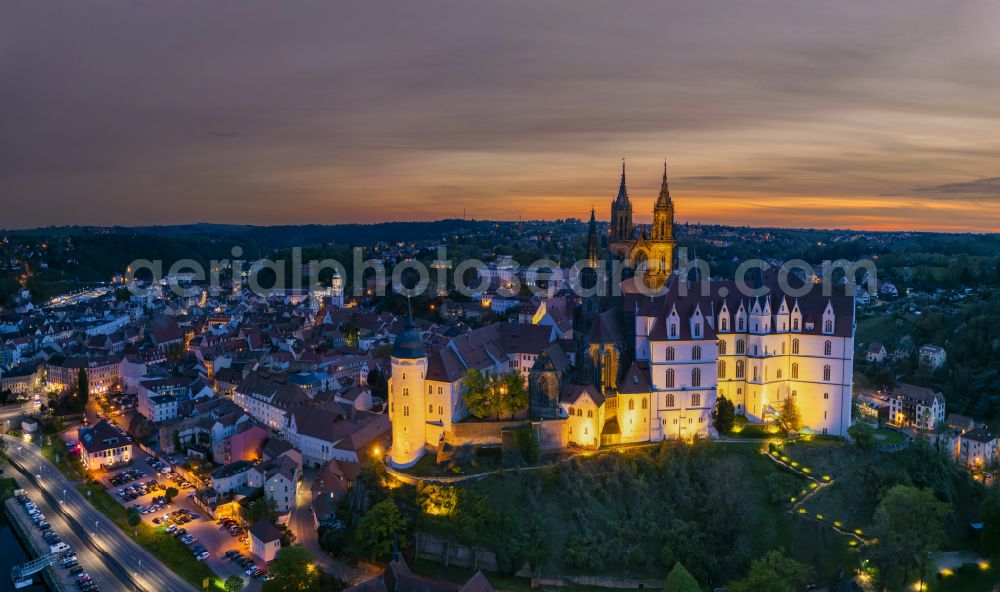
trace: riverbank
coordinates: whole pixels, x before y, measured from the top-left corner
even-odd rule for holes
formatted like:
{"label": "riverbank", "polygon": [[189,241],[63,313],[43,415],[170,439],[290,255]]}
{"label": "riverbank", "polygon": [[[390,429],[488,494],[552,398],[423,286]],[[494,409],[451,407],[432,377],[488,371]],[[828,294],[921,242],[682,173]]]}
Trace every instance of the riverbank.
{"label": "riverbank", "polygon": [[[24,510],[13,498],[4,501],[4,512],[14,534],[26,546],[30,556],[25,561],[44,556],[49,554],[49,547],[42,538],[40,533],[31,522]],[[44,588],[36,587],[32,589],[66,592],[76,589],[74,584],[72,575],[66,570],[59,571],[57,567],[51,566],[36,574],[36,582],[39,576],[44,582]]]}

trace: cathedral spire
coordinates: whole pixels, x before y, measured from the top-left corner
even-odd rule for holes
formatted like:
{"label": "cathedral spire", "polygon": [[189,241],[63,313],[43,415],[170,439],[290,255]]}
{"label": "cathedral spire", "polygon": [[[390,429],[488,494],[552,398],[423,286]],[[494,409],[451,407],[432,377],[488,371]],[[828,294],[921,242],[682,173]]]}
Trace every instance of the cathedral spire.
{"label": "cathedral spire", "polygon": [[597,228],[594,208],[592,207],[589,225],[587,248],[588,263],[592,266],[596,266],[599,258]]}
{"label": "cathedral spire", "polygon": [[665,207],[669,205],[671,200],[668,184],[667,163],[665,158],[664,163],[664,168],[660,192],[656,204],[657,208]]}
{"label": "cathedral spire", "polygon": [[625,205],[629,203],[629,200],[626,187],[625,160],[623,157],[622,162],[622,170],[619,191],[615,202],[620,205]]}

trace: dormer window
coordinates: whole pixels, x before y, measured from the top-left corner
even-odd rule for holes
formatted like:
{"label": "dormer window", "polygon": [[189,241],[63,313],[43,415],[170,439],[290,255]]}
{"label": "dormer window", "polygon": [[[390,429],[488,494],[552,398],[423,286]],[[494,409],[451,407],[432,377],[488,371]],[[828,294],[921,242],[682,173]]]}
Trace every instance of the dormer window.
{"label": "dormer window", "polygon": [[676,323],[671,323],[670,326],[670,337],[675,338],[678,336],[678,328]]}
{"label": "dormer window", "polygon": [[720,319],[720,331],[724,332],[728,331],[728,323],[727,319],[723,318],[724,319]]}
{"label": "dormer window", "polygon": [[737,322],[737,331],[741,332],[744,330],[743,319],[738,317]]}
{"label": "dormer window", "polygon": [[824,333],[828,333],[828,334],[833,332],[833,321],[831,320],[828,320],[824,321]]}
{"label": "dormer window", "polygon": [[699,321],[693,324],[693,338],[701,338],[702,334],[702,325]]}
{"label": "dormer window", "polygon": [[800,330],[799,320],[800,319],[796,318],[792,320],[792,330],[796,332]]}

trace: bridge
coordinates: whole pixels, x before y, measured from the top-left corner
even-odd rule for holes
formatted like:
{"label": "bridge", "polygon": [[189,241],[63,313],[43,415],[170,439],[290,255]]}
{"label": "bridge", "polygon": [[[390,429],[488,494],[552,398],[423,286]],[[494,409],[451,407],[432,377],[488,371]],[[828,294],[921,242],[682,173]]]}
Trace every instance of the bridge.
{"label": "bridge", "polygon": [[31,583],[31,577],[35,574],[54,564],[56,556],[53,554],[49,554],[19,566],[14,566],[11,571],[11,577],[16,587],[24,587],[17,585],[25,581],[29,584]]}

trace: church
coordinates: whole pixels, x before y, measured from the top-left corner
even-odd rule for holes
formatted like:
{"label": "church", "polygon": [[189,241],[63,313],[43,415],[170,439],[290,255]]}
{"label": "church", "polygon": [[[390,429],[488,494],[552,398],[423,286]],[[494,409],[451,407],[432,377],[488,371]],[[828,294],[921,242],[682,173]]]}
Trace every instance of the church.
{"label": "church", "polygon": [[[444,347],[427,352],[420,333],[411,325],[397,336],[391,359],[388,408],[394,437],[389,459],[398,469],[412,466],[425,454],[447,446],[499,444],[504,429],[529,426],[537,431],[543,450],[570,447],[597,448],[610,445],[718,436],[710,418],[719,397],[727,397],[750,423],[774,421],[785,399],[792,398],[801,413],[803,430],[844,437],[851,422],[855,311],[853,290],[835,289],[825,296],[821,285],[780,286],[776,274],[760,274],[751,284],[754,295],[743,295],[735,279],[693,282],[674,269],[674,209],[665,166],[650,228],[635,228],[623,164],[618,192],[611,204],[609,234],[605,253],[635,273],[621,282],[621,296],[551,297],[538,301],[536,313],[518,323],[496,323],[452,338]],[[502,422],[472,421],[463,400],[463,374],[473,367],[488,375],[515,372],[525,381],[529,394],[529,407]],[[586,252],[591,266],[603,265],[595,213],[591,212]],[[639,290],[638,280],[656,291]]]}

